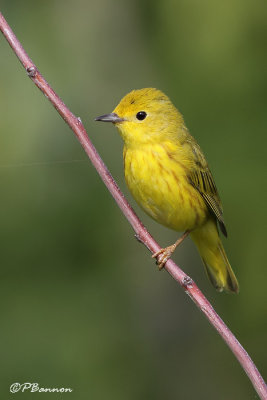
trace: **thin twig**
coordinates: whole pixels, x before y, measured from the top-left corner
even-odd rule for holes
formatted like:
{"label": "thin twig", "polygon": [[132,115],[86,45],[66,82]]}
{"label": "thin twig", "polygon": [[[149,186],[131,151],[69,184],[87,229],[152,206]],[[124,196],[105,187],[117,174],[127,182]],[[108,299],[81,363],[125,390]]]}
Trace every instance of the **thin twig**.
{"label": "thin twig", "polygon": [[[46,81],[28,56],[1,13],[0,14],[0,29],[13,50],[21,62],[30,78],[49,100],[76,135],[80,143],[108,189],[114,198],[123,213],[135,231],[136,238],[146,246],[152,254],[161,249],[158,244],[152,237],[137,216],[125,198],[102,160],[88,137],[85,129],[80,119],[75,116],[66,106]],[[263,400],[267,400],[267,388],[265,383],[257,368],[248,354],[230,330],[215,311],[209,302],[191,278],[182,271],[172,260],[168,260],[165,266],[165,268],[169,273],[184,289],[197,306],[205,315],[211,324],[218,332],[229,347],[247,374],[259,396]]]}

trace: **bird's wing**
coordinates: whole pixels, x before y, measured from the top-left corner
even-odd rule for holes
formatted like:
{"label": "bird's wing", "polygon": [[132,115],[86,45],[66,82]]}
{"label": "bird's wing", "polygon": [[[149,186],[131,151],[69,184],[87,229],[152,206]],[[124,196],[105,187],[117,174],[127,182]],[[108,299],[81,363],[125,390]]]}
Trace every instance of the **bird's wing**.
{"label": "bird's wing", "polygon": [[193,161],[193,166],[189,173],[188,177],[190,182],[199,192],[207,204],[209,208],[217,218],[220,228],[223,234],[227,237],[227,233],[225,225],[223,218],[223,214],[221,202],[214,180],[204,156],[199,146],[191,136],[193,140],[193,144],[190,139],[190,148],[192,149]]}

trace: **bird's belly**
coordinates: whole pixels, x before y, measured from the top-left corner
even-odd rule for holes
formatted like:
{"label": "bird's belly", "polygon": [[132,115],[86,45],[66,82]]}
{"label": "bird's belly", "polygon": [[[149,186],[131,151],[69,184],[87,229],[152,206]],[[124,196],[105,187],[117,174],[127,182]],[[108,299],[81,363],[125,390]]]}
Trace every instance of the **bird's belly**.
{"label": "bird's belly", "polygon": [[126,182],[133,196],[138,203],[148,215],[161,224],[178,231],[182,231],[194,229],[200,226],[205,222],[208,212],[207,207],[201,196],[196,190],[188,181],[182,164],[170,163],[164,164],[155,159],[149,157],[149,162],[144,154],[141,153],[137,155],[125,157],[125,176]]}

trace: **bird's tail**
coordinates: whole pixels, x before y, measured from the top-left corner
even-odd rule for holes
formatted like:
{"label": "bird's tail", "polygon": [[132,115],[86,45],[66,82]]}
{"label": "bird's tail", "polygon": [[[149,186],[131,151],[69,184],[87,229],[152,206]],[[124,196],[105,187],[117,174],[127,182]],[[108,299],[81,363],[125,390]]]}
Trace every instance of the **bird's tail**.
{"label": "bird's tail", "polygon": [[220,238],[215,220],[209,219],[205,225],[191,232],[191,236],[197,247],[205,266],[206,271],[209,278],[214,287],[219,291],[227,290],[231,292],[238,293],[239,289],[238,282],[228,260]]}

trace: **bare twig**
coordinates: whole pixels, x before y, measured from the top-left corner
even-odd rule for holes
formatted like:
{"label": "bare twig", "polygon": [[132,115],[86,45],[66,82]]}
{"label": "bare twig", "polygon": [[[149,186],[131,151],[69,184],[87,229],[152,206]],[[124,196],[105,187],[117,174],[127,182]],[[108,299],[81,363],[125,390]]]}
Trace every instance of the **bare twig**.
{"label": "bare twig", "polygon": [[[80,119],[75,116],[66,106],[46,81],[28,56],[1,13],[0,14],[0,29],[13,50],[21,62],[30,78],[49,100],[73,131],[105,184],[134,230],[136,238],[146,246],[152,254],[156,252],[161,248],[158,244],[152,237],[137,216],[125,198],[102,160],[88,137],[85,129]],[[247,374],[259,396],[262,399],[267,400],[267,388],[263,379],[249,355],[241,345],[233,334],[215,311],[204,295],[190,277],[185,274],[172,260],[168,260],[165,266],[165,268],[169,273],[184,289],[197,306],[205,315],[211,324],[218,332],[229,347]]]}

